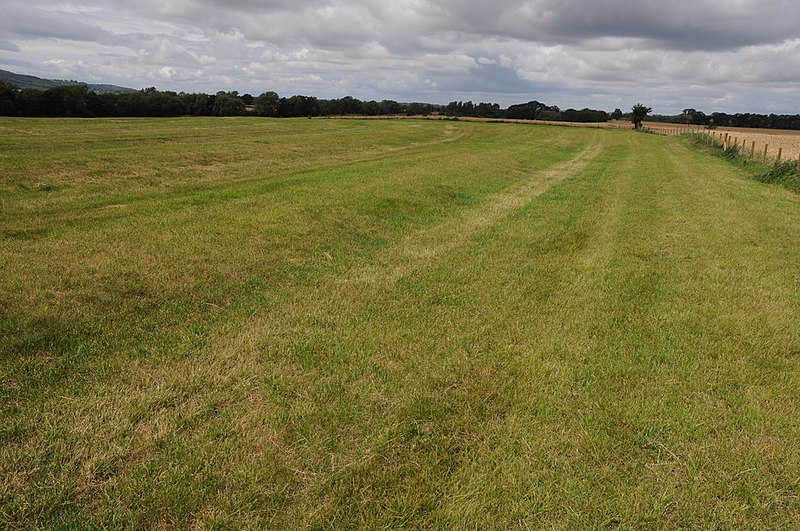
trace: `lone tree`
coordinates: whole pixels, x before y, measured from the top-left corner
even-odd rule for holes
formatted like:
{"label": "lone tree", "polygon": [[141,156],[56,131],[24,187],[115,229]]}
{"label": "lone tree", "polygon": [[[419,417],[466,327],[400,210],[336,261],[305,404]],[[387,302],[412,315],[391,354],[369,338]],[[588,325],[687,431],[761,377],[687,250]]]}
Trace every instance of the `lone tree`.
{"label": "lone tree", "polygon": [[640,129],[642,126],[642,121],[647,117],[648,113],[652,111],[652,108],[646,106],[640,103],[636,103],[632,108],[631,120],[634,126],[634,129]]}

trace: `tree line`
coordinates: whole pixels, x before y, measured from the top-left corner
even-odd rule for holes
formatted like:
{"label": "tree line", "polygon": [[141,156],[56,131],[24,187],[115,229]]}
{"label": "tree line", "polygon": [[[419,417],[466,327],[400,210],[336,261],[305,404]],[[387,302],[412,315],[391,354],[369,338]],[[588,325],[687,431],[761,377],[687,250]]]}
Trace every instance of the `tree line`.
{"label": "tree line", "polygon": [[275,92],[266,92],[257,97],[248,94],[240,95],[236,92],[218,92],[212,95],[200,93],[179,93],[148,88],[134,93],[98,93],[91,90],[85,85],[64,85],[43,90],[31,88],[19,89],[0,80],[0,115],[34,117],[155,117],[196,116],[236,116],[250,114],[277,117],[298,117],[343,114],[402,114],[408,108],[395,101],[361,101],[350,97],[328,100],[305,96],[279,97]]}
{"label": "tree line", "polygon": [[[401,103],[392,100],[364,101],[348,96],[337,99],[321,99],[311,96],[296,95],[289,97],[281,97],[271,90],[256,97],[249,94],[240,95],[235,91],[212,94],[159,91],[153,87],[130,93],[114,93],[94,92],[86,84],[57,86],[44,90],[33,88],[20,89],[4,81],[0,81],[0,115],[31,117],[150,117],[255,115],[269,117],[303,117],[349,115],[426,115],[437,114],[452,117],[463,117],[580,122],[604,122],[610,119],[630,118],[631,114],[616,109],[611,113],[587,108],[565,110],[536,101],[512,105],[505,109],[496,103],[464,101],[453,101],[445,105],[422,103]],[[800,130],[800,115],[788,115],[743,113],[731,114],[717,112],[709,114],[690,108],[675,116],[653,115],[646,118],[652,121],[701,125]]]}
{"label": "tree line", "polygon": [[92,91],[85,85],[64,85],[43,90],[31,88],[19,89],[8,83],[0,81],[0,115],[32,117],[131,117],[224,116],[255,115],[267,117],[301,117],[351,115],[423,115],[440,114],[453,117],[469,117],[588,122],[603,122],[609,119],[607,112],[589,109],[570,109],[564,110],[535,101],[503,108],[496,103],[454,101],[446,105],[423,103],[401,103],[392,100],[364,101],[348,96],[337,99],[321,99],[311,96],[296,95],[289,97],[281,97],[271,90],[256,97],[249,94],[240,95],[236,92],[218,92],[212,95],[200,93],[179,93],[148,88],[134,93],[100,93]]}
{"label": "tree line", "polygon": [[549,106],[543,103],[536,101],[513,105],[504,110],[496,103],[483,103],[474,104],[470,101],[465,102],[453,101],[444,107],[441,112],[446,115],[453,116],[531,120],[564,121],[573,122],[604,122],[609,120],[609,114],[604,111],[585,108],[580,110],[572,109],[562,110],[557,106]]}
{"label": "tree line", "polygon": [[708,114],[692,108],[683,109],[681,114],[673,116],[657,115],[649,116],[648,120],[656,122],[677,123],[699,125],[710,127],[732,127],[778,129],[800,130],[800,115],[774,114],[740,113],[731,114],[719,112]]}

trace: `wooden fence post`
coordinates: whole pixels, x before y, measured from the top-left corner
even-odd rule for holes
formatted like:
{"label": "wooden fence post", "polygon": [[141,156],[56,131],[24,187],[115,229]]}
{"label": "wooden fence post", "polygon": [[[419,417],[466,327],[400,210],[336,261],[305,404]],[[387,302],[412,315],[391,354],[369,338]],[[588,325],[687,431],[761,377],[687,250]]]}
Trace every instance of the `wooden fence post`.
{"label": "wooden fence post", "polygon": [[754,153],[755,141],[752,141],[751,144],[750,154],[750,158],[753,158]]}
{"label": "wooden fence post", "polygon": [[779,147],[776,161],[776,165],[780,164],[782,153],[782,147]]}
{"label": "wooden fence post", "polygon": [[763,161],[766,162],[767,155],[768,149],[768,144],[765,144],[764,150],[763,153]]}

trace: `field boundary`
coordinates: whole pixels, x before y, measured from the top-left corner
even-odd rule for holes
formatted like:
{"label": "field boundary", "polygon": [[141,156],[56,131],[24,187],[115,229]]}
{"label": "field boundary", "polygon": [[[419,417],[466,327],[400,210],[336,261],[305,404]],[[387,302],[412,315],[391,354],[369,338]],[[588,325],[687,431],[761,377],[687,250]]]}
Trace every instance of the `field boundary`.
{"label": "field boundary", "polygon": [[[787,160],[781,161],[779,156],[774,159],[768,156],[766,147],[760,153],[754,150],[755,141],[750,144],[749,152],[745,146],[740,146],[728,136],[708,132],[704,133],[691,135],[690,139],[695,147],[710,153],[742,168],[749,174],[749,178],[767,184],[776,184],[795,193],[800,193],[800,155],[797,160]],[[722,143],[715,139],[722,139]]]}

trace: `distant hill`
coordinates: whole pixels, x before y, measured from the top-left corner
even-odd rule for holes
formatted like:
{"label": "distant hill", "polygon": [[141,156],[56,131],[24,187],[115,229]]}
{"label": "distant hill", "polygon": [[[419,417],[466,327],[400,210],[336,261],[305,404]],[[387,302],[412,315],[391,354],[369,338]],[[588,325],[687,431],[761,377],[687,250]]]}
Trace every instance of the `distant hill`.
{"label": "distant hill", "polygon": [[35,76],[18,74],[8,71],[0,70],[0,80],[12,84],[21,89],[27,88],[31,88],[43,90],[59,86],[70,85],[85,85],[91,90],[98,93],[125,93],[138,92],[135,89],[108,84],[95,84],[85,83],[73,80],[61,80],[40,78]]}

